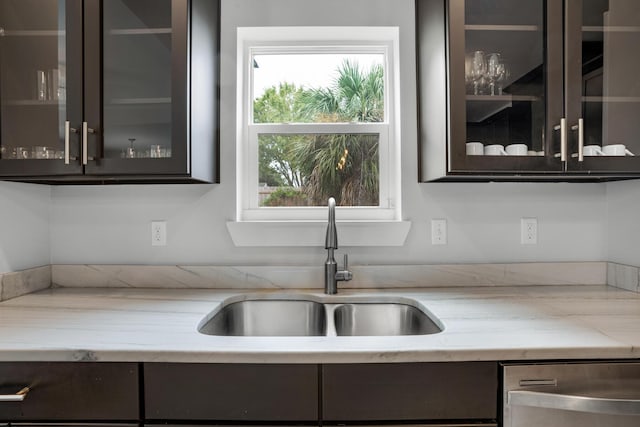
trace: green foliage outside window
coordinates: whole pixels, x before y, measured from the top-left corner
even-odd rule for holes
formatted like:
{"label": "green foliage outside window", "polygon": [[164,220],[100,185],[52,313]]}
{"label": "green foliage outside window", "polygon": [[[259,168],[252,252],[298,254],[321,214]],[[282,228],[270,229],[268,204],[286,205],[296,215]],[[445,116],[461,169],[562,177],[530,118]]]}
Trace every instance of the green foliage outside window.
{"label": "green foliage outside window", "polygon": [[[259,181],[270,187],[284,187],[278,193],[274,193],[262,202],[265,206],[323,206],[329,197],[334,197],[340,206],[377,206],[379,202],[378,134],[260,134],[259,139]],[[368,70],[361,70],[358,64],[347,60],[338,69],[333,83],[330,87],[305,89],[285,82],[266,90],[262,96],[254,101],[254,123],[323,123],[380,122],[384,120],[384,71],[382,65],[375,65]]]}

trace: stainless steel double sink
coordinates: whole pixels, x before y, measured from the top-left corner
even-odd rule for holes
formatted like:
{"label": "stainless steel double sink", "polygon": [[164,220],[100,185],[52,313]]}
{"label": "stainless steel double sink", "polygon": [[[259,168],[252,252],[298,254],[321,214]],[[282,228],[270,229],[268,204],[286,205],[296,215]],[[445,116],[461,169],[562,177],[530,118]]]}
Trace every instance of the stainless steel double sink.
{"label": "stainless steel double sink", "polygon": [[228,299],[202,320],[198,326],[198,331],[203,334],[222,336],[378,336],[423,335],[438,333],[444,329],[443,324],[416,301],[408,298],[373,297],[367,298],[329,297],[324,298],[311,295],[284,295],[254,296],[248,295]]}

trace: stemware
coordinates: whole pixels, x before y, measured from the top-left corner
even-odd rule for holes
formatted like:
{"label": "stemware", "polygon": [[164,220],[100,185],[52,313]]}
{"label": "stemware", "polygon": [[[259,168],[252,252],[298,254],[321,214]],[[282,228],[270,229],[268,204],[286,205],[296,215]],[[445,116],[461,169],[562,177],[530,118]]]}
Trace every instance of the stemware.
{"label": "stemware", "polygon": [[129,138],[130,145],[126,150],[125,154],[125,158],[135,158],[136,156],[136,151],[134,147],[134,143],[136,139],[137,138]]}
{"label": "stemware", "polygon": [[472,58],[471,65],[471,78],[473,82],[473,91],[474,95],[479,95],[482,93],[481,86],[482,82],[485,77],[487,70],[487,65],[484,51],[475,51]]}
{"label": "stemware", "polygon": [[500,66],[501,62],[499,53],[492,53],[488,56],[487,63],[487,79],[489,83],[489,95],[496,95],[496,82],[499,77],[501,68]]}
{"label": "stemware", "polygon": [[502,95],[503,91],[504,83],[509,79],[510,75],[510,71],[503,58],[498,65],[497,72],[496,84],[497,84],[498,95]]}

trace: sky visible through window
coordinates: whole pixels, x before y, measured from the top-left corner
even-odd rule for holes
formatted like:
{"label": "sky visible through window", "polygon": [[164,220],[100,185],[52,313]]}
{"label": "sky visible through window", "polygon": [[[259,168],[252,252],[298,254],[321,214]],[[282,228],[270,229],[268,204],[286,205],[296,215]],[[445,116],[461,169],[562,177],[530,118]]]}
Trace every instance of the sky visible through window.
{"label": "sky visible through window", "polygon": [[260,98],[267,89],[285,82],[294,84],[298,87],[302,87],[306,89],[331,87],[336,76],[338,68],[346,59],[359,64],[361,70],[367,71],[375,64],[384,65],[384,54],[354,54],[350,53],[340,54],[319,54],[254,54],[253,100]]}

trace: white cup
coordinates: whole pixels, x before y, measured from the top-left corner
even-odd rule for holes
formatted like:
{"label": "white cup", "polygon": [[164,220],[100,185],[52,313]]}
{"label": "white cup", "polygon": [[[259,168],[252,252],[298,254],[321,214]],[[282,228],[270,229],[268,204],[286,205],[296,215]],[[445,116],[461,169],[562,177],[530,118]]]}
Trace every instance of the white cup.
{"label": "white cup", "polygon": [[470,142],[466,143],[466,154],[469,155],[483,155],[484,153],[484,145],[480,142]]}
{"label": "white cup", "polygon": [[583,147],[583,155],[586,156],[595,156],[604,155],[603,151],[599,145],[587,145]]}
{"label": "white cup", "polygon": [[524,156],[528,154],[528,148],[526,144],[521,143],[517,143],[515,144],[511,144],[507,146],[505,150],[508,155],[520,156]]}
{"label": "white cup", "polygon": [[504,145],[495,144],[491,144],[493,145],[488,145],[484,147],[484,155],[496,156],[507,155],[507,153],[504,149]]}
{"label": "white cup", "polygon": [[624,144],[612,144],[610,145],[606,145],[602,147],[603,155],[608,156],[626,156],[624,155],[634,156],[634,154],[628,150]]}

